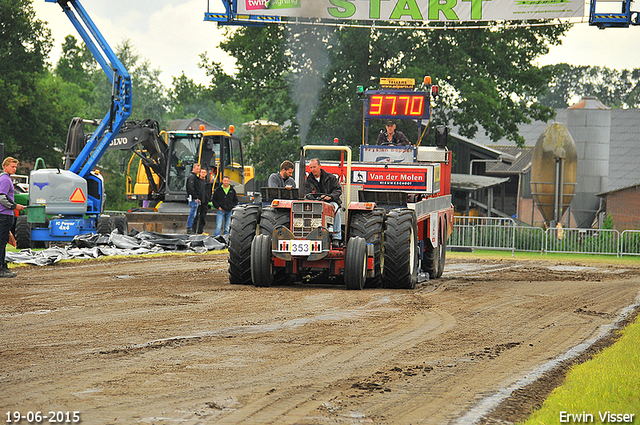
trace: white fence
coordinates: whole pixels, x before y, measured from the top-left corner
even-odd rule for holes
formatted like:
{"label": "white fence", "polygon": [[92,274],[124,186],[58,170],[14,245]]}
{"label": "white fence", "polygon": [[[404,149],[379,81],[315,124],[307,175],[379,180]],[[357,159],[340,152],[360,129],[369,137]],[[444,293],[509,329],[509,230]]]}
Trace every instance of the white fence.
{"label": "white fence", "polygon": [[561,253],[605,254],[618,256],[629,255],[640,255],[640,231],[632,230],[626,230],[621,233],[615,230],[595,229],[567,228],[558,229],[554,228],[547,229],[525,226],[519,226],[513,219],[505,218],[463,217],[455,217],[453,232],[448,242],[448,246],[452,248],[483,249],[517,251],[539,252],[543,254],[552,252]]}

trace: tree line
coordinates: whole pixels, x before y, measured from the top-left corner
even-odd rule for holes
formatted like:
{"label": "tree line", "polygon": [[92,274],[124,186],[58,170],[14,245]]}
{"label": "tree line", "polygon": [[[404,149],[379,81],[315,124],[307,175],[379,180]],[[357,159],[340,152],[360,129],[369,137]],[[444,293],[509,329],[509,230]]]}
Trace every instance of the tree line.
{"label": "tree line", "polygon": [[[380,77],[408,77],[420,81],[429,74],[442,93],[435,103],[430,126],[444,124],[456,127],[461,135],[472,138],[482,127],[494,141],[506,138],[522,145],[525,141],[517,132],[519,124],[554,118],[555,108],[563,108],[584,95],[596,96],[604,103],[615,108],[638,107],[640,71],[562,64],[540,67],[533,62],[559,42],[571,25],[561,24],[514,28],[488,23],[482,29],[474,22],[474,29],[426,30],[407,24],[395,28],[323,27],[304,25],[270,25],[263,27],[243,27],[229,33],[219,47],[237,60],[234,75],[225,74],[220,63],[210,59],[205,51],[196,59],[210,79],[208,84],[197,84],[185,74],[173,77],[171,87],[166,87],[159,81],[160,70],[139,54],[129,40],[121,43],[114,50],[131,75],[134,93],[132,119],[156,119],[164,129],[169,120],[198,117],[224,128],[233,123],[245,145],[245,158],[256,167],[257,179],[264,179],[285,159],[296,159],[300,144],[330,144],[335,137],[355,148],[362,140],[362,104],[355,87],[376,88]],[[72,35],[65,37],[59,62],[50,65],[51,35],[46,23],[36,18],[31,0],[0,0],[0,132],[6,153],[30,164],[42,156],[48,166],[59,166],[72,117],[102,118],[109,104],[111,85],[85,45]],[[124,208],[124,181],[119,171],[121,156],[127,153],[110,152],[100,161],[105,173],[114,174],[107,181],[107,209]],[[255,127],[242,131],[241,123],[261,119],[278,123],[280,132]],[[398,127],[407,134],[415,134],[416,123],[403,123]],[[384,124],[373,122],[371,138]]]}

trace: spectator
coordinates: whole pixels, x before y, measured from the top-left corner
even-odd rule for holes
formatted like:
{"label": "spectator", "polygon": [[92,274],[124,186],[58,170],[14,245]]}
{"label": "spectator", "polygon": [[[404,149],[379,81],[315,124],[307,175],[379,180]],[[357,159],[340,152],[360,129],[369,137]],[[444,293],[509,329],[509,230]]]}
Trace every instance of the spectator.
{"label": "spectator", "polygon": [[193,234],[194,232],[193,227],[198,208],[201,202],[202,191],[200,188],[200,179],[199,175],[201,168],[200,163],[193,164],[192,170],[187,179],[186,187],[188,199],[188,202],[190,209],[187,221],[187,234]]}
{"label": "spectator", "polygon": [[214,206],[217,210],[217,214],[215,236],[219,236],[221,234],[228,235],[229,233],[231,213],[233,208],[239,203],[235,189],[230,184],[230,179],[228,176],[224,176],[222,180],[222,185],[217,188],[214,192],[212,201]]}
{"label": "spectator", "polygon": [[205,218],[209,208],[209,203],[211,200],[211,191],[212,187],[208,179],[208,172],[206,168],[201,168],[199,175],[202,194],[200,198],[201,202],[198,208],[195,220],[193,227],[196,234],[203,234],[205,224],[206,224]]}
{"label": "spectator", "polygon": [[0,278],[12,278],[18,274],[9,270],[6,260],[6,248],[14,222],[15,212],[24,210],[24,206],[15,203],[13,182],[10,176],[16,173],[18,164],[18,160],[12,157],[7,157],[3,162],[3,171],[0,175]]}
{"label": "spectator", "polygon": [[294,166],[291,161],[285,160],[280,167],[280,171],[275,173],[271,174],[268,180],[268,187],[278,187],[290,189],[295,188],[295,182],[292,177],[294,170]]}

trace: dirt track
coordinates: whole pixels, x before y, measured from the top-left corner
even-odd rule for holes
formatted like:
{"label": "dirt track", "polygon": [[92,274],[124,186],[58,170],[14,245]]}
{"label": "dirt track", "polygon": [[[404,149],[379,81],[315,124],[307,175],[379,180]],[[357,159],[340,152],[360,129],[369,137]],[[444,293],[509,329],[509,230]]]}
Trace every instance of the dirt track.
{"label": "dirt track", "polygon": [[421,285],[415,291],[376,289],[349,292],[341,286],[316,285],[261,288],[228,284],[226,255],[193,255],[84,262],[18,269],[19,278],[0,280],[0,418],[5,421],[7,411],[79,411],[84,424],[152,423],[305,424],[357,423],[430,424],[455,423],[487,396],[515,382],[543,364],[596,335],[600,326],[614,322],[623,308],[638,302],[640,291],[640,267],[584,266],[537,262],[449,260],[442,279]]}

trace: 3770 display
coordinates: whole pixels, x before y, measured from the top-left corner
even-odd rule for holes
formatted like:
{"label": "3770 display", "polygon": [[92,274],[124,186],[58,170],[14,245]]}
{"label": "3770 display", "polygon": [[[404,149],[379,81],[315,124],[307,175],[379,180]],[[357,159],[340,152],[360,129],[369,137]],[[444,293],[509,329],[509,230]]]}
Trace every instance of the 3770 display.
{"label": "3770 display", "polygon": [[424,118],[428,117],[428,108],[425,108],[428,103],[426,99],[427,93],[410,92],[408,93],[373,94],[368,96],[365,103],[365,112],[366,118]]}

